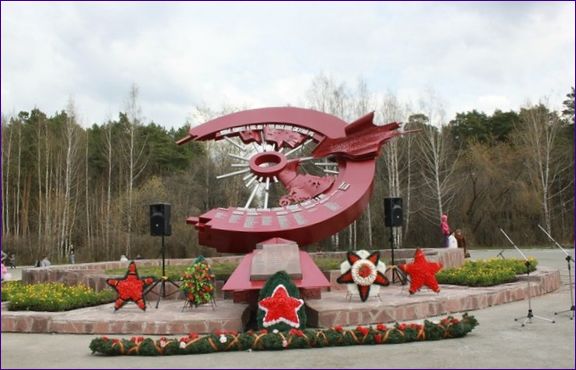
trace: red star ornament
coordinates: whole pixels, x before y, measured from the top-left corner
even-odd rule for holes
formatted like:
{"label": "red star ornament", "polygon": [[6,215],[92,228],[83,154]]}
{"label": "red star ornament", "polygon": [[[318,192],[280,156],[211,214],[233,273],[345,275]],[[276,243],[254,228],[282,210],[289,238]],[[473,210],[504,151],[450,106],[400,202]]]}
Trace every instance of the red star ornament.
{"label": "red star ornament", "polygon": [[357,286],[360,298],[364,302],[368,299],[370,292],[370,287],[374,284],[385,286],[389,286],[389,281],[382,272],[378,270],[379,260],[380,255],[378,251],[372,253],[365,258],[354,252],[347,252],[347,260],[350,266],[350,268],[339,277],[337,279],[337,283],[356,284]]}
{"label": "red star ornament", "polygon": [[129,264],[127,273],[123,279],[107,279],[106,283],[115,289],[117,293],[117,298],[114,305],[115,311],[121,308],[126,302],[131,301],[135,302],[140,309],[146,310],[146,304],[144,298],[144,289],[155,281],[152,277],[139,278],[135,262],[133,261]]}
{"label": "red star ornament", "polygon": [[400,265],[400,268],[410,276],[410,284],[409,293],[413,294],[420,290],[423,285],[424,285],[437,293],[440,291],[438,283],[436,279],[435,274],[442,269],[442,263],[428,262],[424,254],[421,249],[417,249],[414,256],[414,262],[412,263]]}
{"label": "red star ornament", "polygon": [[259,301],[258,305],[265,313],[263,320],[263,326],[267,327],[283,322],[290,326],[297,328],[301,325],[298,316],[298,310],[304,305],[304,300],[291,297],[284,285],[279,284],[274,290],[272,295]]}

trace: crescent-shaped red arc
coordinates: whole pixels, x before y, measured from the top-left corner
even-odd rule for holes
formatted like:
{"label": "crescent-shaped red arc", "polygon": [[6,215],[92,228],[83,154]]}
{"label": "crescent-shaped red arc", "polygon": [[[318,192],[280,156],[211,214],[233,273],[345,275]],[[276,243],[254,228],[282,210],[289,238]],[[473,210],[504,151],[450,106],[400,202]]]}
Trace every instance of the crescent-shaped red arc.
{"label": "crescent-shaped red arc", "polygon": [[[198,217],[189,217],[186,222],[195,226],[199,233],[199,244],[212,247],[223,253],[247,253],[254,249],[257,243],[276,237],[292,240],[303,246],[325,239],[344,228],[361,215],[369,200],[372,190],[375,171],[375,160],[383,143],[400,134],[398,122],[376,127],[373,122],[374,113],[369,114],[350,124],[334,116],[313,110],[290,107],[278,107],[249,110],[220,117],[190,129],[188,135],[177,143],[182,144],[192,140],[219,140],[237,137],[245,143],[273,140],[277,146],[290,147],[310,140],[317,144],[311,154],[315,158],[330,156],[338,162],[338,175],[317,178],[297,173],[298,164],[277,152],[255,154],[250,161],[250,171],[260,179],[275,176],[290,190],[285,206],[270,208],[251,208],[233,207],[212,209]],[[259,167],[258,161],[271,162],[272,166],[266,169]]]}

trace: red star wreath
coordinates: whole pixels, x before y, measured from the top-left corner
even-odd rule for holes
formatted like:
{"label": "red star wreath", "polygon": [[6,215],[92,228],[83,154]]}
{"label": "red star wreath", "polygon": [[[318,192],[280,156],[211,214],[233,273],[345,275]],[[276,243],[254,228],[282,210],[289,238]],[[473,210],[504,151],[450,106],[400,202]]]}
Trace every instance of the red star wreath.
{"label": "red star wreath", "polygon": [[378,251],[371,253],[361,249],[358,253],[352,252],[347,252],[347,260],[341,266],[341,271],[346,270],[336,281],[341,284],[356,284],[360,297],[363,302],[367,300],[370,294],[370,290],[373,284],[384,286],[388,286],[390,281],[384,276],[385,266],[383,262],[379,260],[380,255]]}
{"label": "red star wreath", "polygon": [[423,285],[427,286],[432,290],[437,293],[440,291],[438,283],[435,274],[442,269],[442,263],[428,262],[424,254],[421,249],[417,249],[414,256],[414,262],[412,263],[400,265],[400,268],[410,276],[410,284],[409,293],[413,294],[420,290]]}
{"label": "red star wreath", "polygon": [[274,290],[271,296],[263,299],[258,304],[259,308],[265,312],[265,315],[263,319],[263,326],[268,327],[283,322],[292,327],[296,328],[300,327],[300,322],[298,314],[298,310],[303,306],[304,301],[290,296],[285,286],[280,283]]}
{"label": "red star wreath", "polygon": [[127,274],[121,279],[107,279],[106,283],[115,289],[117,293],[117,298],[114,306],[115,310],[120,309],[126,302],[131,301],[135,302],[139,308],[146,311],[146,304],[144,298],[144,289],[155,281],[152,277],[139,278],[135,262],[133,261],[129,264]]}

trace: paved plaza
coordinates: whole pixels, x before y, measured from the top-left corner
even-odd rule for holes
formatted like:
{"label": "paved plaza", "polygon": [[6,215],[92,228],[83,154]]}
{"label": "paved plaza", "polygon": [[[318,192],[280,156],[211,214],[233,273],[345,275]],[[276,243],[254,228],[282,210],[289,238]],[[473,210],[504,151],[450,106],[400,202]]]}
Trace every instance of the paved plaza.
{"label": "paved plaza", "polygon": [[[528,314],[528,301],[519,301],[470,312],[478,319],[480,325],[467,336],[460,339],[413,343],[396,345],[362,346],[293,350],[278,352],[237,352],[182,356],[152,357],[108,357],[91,355],[88,346],[94,335],[44,334],[24,334],[2,333],[2,368],[575,368],[575,350],[574,321],[570,320],[568,313],[555,316],[554,312],[568,309],[570,305],[567,265],[562,252],[556,249],[527,250],[528,255],[536,257],[541,265],[559,269],[562,281],[562,287],[553,293],[534,298],[531,304],[535,315],[556,319],[556,324],[537,319],[523,327],[513,319],[519,316],[521,322]],[[472,250],[472,258],[484,258],[497,255],[498,250]],[[518,258],[514,250],[506,250],[503,255],[508,258]]]}

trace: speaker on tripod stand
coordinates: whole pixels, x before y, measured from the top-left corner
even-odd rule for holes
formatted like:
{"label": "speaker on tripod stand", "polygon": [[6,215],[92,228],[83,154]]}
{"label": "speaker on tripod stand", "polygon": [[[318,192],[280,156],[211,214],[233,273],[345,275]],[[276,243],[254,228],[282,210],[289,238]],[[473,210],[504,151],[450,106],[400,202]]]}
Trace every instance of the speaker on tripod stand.
{"label": "speaker on tripod stand", "polygon": [[[166,283],[170,284],[179,289],[179,286],[167,277],[165,271],[165,241],[164,236],[171,236],[171,225],[170,221],[171,205],[167,203],[150,204],[150,232],[152,236],[161,236],[161,256],[162,260],[161,264],[162,268],[162,275],[160,279],[156,281],[148,288],[147,293],[152,291],[157,285],[160,285],[160,292],[157,300],[156,307],[157,309],[161,298],[166,298]],[[177,291],[170,294],[173,294],[179,291]]]}
{"label": "speaker on tripod stand", "polygon": [[390,239],[389,237],[391,252],[391,264],[386,268],[391,271],[392,282],[394,283],[398,280],[404,286],[407,282],[407,278],[403,271],[398,268],[395,264],[395,258],[394,254],[395,244],[394,242],[393,227],[402,227],[403,219],[402,198],[394,197],[396,198],[384,198],[384,206],[385,226],[390,227]]}

